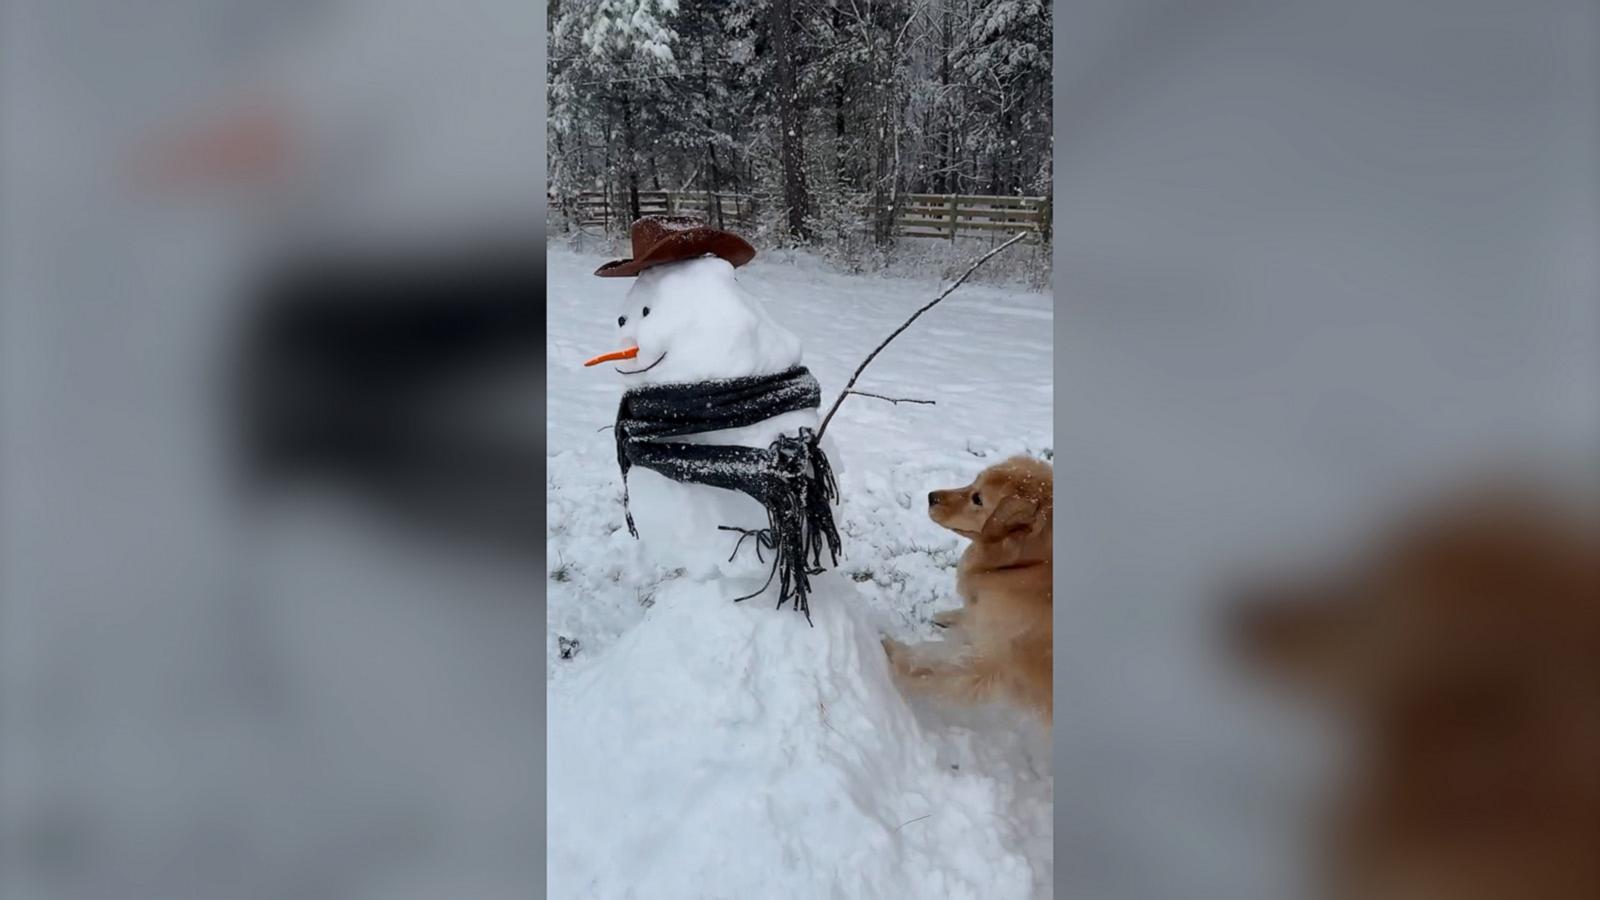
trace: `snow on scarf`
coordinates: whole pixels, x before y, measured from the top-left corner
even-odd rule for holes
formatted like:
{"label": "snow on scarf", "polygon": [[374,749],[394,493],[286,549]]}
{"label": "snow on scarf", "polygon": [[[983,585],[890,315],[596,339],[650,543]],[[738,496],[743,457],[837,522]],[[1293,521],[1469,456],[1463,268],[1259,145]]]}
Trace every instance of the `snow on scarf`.
{"label": "snow on scarf", "polygon": [[630,534],[638,536],[628,504],[627,473],[636,464],[678,482],[702,484],[741,492],[761,503],[768,513],[768,527],[752,530],[723,525],[720,529],[741,532],[729,560],[738,553],[747,538],[755,538],[756,557],[764,563],[763,548],[774,551],[773,568],[761,589],[738,600],[761,595],[777,576],[779,583],[778,607],[791,600],[809,621],[809,576],[822,572],[821,552],[825,542],[834,566],[841,545],[830,507],[838,492],[829,462],[807,427],[795,435],[782,435],[767,448],[675,442],[669,438],[752,425],[787,412],[819,407],[820,385],[806,368],[798,366],[776,374],[676,384],[650,385],[630,389],[623,395],[614,429],[624,488],[624,510]]}

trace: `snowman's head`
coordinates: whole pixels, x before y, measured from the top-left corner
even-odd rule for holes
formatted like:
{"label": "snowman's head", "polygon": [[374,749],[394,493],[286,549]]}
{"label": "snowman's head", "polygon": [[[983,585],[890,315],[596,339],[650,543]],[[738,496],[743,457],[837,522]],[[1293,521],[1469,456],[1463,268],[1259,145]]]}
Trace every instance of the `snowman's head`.
{"label": "snowman's head", "polygon": [[677,383],[776,373],[796,365],[801,361],[800,339],[768,317],[760,302],[746,293],[735,280],[734,267],[723,259],[709,256],[655,266],[639,273],[616,320],[618,344],[625,349],[598,357],[588,364],[609,361],[627,385]]}

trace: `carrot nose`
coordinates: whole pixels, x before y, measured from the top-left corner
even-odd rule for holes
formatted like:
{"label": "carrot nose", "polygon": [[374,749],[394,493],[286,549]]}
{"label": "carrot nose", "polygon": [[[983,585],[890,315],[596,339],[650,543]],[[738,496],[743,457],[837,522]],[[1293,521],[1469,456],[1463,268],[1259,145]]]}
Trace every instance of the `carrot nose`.
{"label": "carrot nose", "polygon": [[624,359],[632,359],[638,356],[639,348],[636,346],[603,354],[595,357],[585,362],[583,366],[588,367],[610,361]]}

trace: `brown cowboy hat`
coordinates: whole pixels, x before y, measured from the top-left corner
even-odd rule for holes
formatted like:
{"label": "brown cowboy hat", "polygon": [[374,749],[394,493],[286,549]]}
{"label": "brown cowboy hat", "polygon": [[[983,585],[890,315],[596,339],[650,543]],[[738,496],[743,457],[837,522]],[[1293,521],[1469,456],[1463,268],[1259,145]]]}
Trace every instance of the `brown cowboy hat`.
{"label": "brown cowboy hat", "polygon": [[599,277],[633,277],[646,268],[665,263],[712,255],[722,258],[736,268],[745,264],[755,257],[756,251],[746,240],[732,233],[711,227],[698,218],[683,216],[645,216],[635,221],[630,227],[633,258],[609,261],[594,272]]}

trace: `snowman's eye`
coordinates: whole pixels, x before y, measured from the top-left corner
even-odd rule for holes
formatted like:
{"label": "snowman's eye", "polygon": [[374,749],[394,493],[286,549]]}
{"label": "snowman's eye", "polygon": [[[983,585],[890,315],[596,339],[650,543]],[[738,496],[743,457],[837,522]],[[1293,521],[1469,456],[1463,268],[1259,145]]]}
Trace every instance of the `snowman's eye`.
{"label": "snowman's eye", "polygon": [[647,317],[650,312],[650,307],[644,307],[642,311],[642,316]]}
{"label": "snowman's eye", "polygon": [[625,326],[626,320],[626,315],[622,316],[619,316],[617,321],[619,327]]}

